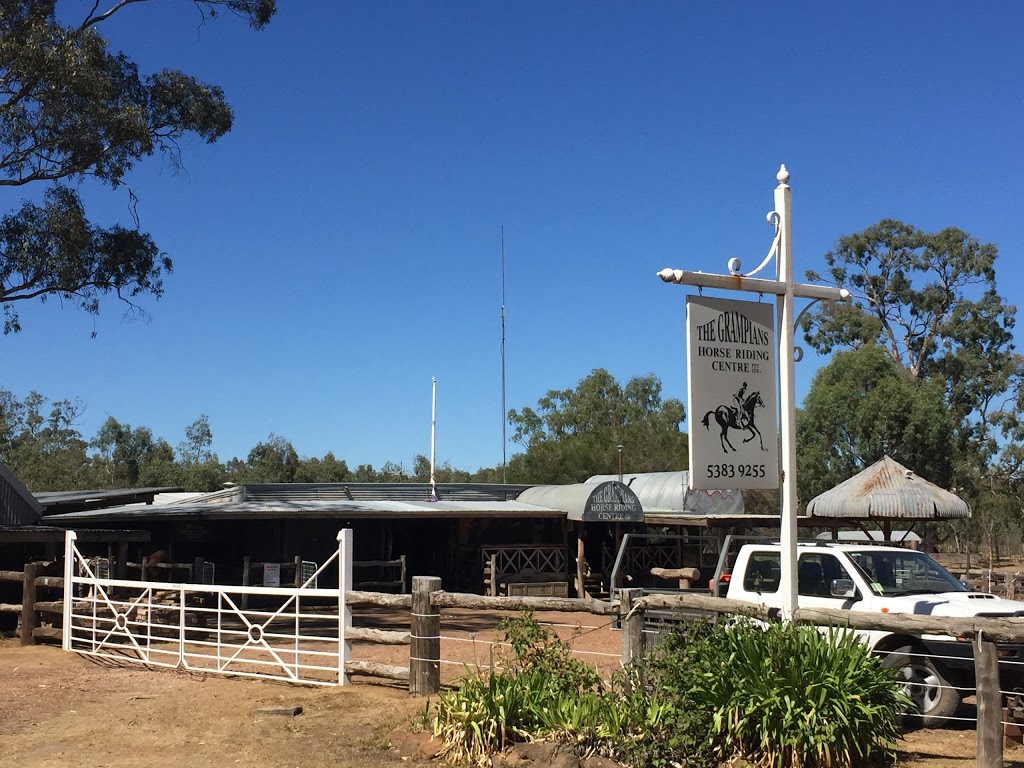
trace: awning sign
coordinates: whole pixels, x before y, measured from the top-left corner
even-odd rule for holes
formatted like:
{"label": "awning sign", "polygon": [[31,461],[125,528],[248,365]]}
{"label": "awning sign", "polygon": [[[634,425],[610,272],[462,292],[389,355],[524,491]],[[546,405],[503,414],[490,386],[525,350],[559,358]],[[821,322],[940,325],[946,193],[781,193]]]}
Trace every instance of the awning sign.
{"label": "awning sign", "polygon": [[776,340],[772,304],[690,296],[687,300],[687,337],[689,448],[690,489],[763,489],[779,487],[776,388]]}
{"label": "awning sign", "polygon": [[[628,486],[616,481],[607,481],[596,486],[586,501],[582,513],[582,521],[625,522],[643,522],[644,517],[643,509],[638,497]],[[567,515],[571,520],[573,515]]]}

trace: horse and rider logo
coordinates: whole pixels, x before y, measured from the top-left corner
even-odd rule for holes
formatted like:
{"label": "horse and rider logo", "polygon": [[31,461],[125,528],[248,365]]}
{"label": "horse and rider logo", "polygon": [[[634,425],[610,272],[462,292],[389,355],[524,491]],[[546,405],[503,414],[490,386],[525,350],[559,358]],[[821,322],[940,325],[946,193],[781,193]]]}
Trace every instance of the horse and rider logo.
{"label": "horse and rider logo", "polygon": [[747,443],[757,437],[762,451],[765,451],[761,434],[755,423],[755,408],[764,408],[765,404],[758,390],[746,395],[747,382],[743,382],[742,386],[733,397],[736,405],[726,404],[719,405],[714,411],[708,411],[702,419],[702,423],[705,428],[710,429],[710,418],[713,413],[717,423],[721,429],[720,440],[724,454],[736,450],[728,438],[728,429],[743,430],[750,432],[750,437],[744,438],[743,443]]}

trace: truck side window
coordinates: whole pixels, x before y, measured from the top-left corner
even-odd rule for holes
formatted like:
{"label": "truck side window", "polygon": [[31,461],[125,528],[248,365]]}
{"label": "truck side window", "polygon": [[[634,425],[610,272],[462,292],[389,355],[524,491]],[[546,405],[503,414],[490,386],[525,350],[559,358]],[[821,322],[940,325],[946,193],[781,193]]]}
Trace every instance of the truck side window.
{"label": "truck side window", "polygon": [[780,564],[780,554],[771,552],[755,552],[750,555],[744,576],[743,589],[748,592],[763,593],[774,593],[779,590],[781,569]]}
{"label": "truck side window", "polygon": [[798,567],[798,593],[804,596],[831,597],[831,584],[834,579],[849,579],[850,577],[837,558],[830,554],[824,553],[807,553],[800,556]]}

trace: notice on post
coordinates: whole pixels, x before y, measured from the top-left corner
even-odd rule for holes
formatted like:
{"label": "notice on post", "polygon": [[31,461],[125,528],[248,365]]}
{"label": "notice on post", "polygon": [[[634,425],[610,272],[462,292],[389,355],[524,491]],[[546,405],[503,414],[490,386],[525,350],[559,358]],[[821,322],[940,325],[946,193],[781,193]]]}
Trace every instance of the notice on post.
{"label": "notice on post", "polygon": [[772,304],[689,296],[686,305],[688,386],[689,460],[690,487],[695,490],[730,489],[767,489],[779,487],[776,367],[777,345]]}

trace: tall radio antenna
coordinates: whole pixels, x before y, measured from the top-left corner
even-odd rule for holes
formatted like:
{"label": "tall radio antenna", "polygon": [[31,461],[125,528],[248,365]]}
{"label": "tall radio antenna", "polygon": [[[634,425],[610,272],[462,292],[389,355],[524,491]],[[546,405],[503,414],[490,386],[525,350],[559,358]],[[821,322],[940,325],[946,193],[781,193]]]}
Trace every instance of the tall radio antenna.
{"label": "tall radio antenna", "polygon": [[502,484],[506,483],[506,461],[507,455],[506,420],[506,382],[505,359],[505,278],[504,241],[503,224],[501,230],[501,392],[502,424]]}

